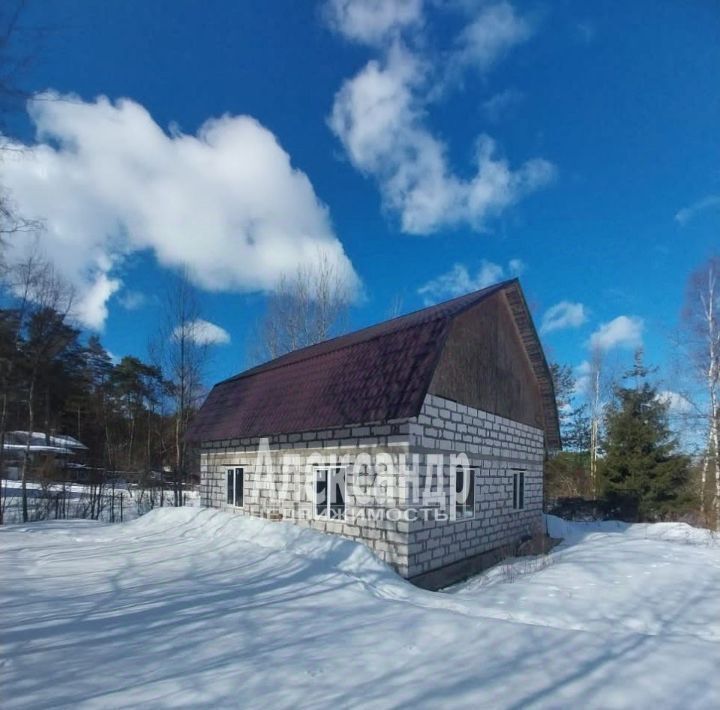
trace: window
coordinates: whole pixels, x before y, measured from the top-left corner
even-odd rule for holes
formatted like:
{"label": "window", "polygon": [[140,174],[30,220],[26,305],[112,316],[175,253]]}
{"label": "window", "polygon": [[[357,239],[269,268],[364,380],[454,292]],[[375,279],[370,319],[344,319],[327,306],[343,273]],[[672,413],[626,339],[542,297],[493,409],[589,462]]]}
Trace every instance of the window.
{"label": "window", "polygon": [[227,499],[227,504],[237,507],[243,507],[244,486],[243,477],[244,468],[231,468],[227,470],[227,481],[226,485]]}
{"label": "window", "polygon": [[315,512],[318,517],[326,517],[332,519],[344,519],[345,513],[346,484],[345,479],[345,468],[336,466],[320,466],[315,469]]}
{"label": "window", "polygon": [[455,487],[455,513],[457,519],[474,517],[475,497],[475,469],[458,466],[456,470]]}
{"label": "window", "polygon": [[517,471],[513,473],[513,509],[518,510],[524,510],[525,477],[525,471]]}

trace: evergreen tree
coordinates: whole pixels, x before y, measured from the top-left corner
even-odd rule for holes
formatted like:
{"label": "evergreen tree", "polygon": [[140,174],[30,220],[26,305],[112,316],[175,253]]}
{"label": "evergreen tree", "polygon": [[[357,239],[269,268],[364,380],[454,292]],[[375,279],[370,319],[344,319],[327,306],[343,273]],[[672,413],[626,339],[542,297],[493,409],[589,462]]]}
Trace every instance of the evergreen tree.
{"label": "evergreen tree", "polygon": [[577,404],[576,389],[577,384],[571,366],[552,363],[550,368],[554,386],[558,411],[563,449],[576,452],[587,452],[590,446],[590,422],[587,404]]}
{"label": "evergreen tree", "polygon": [[549,498],[578,497],[591,495],[591,488],[589,484],[589,475],[590,421],[586,403],[578,404],[576,394],[577,384],[571,366],[552,363],[550,367],[554,385],[560,426],[563,451],[553,452],[545,466],[545,495]]}
{"label": "evergreen tree", "polygon": [[623,380],[631,386],[616,386],[614,400],[606,414],[606,435],[603,444],[604,455],[599,470],[603,492],[610,501],[635,501],[640,519],[657,520],[673,516],[688,508],[691,501],[690,486],[691,470],[689,457],[677,453],[677,444],[668,427],[668,405],[658,399],[657,388],[647,381],[649,370],[643,365],[640,353],[633,369],[624,376]]}

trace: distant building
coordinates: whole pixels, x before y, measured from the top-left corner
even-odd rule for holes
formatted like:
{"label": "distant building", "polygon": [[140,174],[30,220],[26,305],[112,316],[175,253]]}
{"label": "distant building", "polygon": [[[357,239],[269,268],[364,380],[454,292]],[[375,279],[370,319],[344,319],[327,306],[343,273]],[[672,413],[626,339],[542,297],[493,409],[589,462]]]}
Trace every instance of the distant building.
{"label": "distant building", "polygon": [[518,280],[513,280],[293,352],[216,384],[198,414],[188,436],[200,445],[202,504],[256,516],[282,519],[361,541],[404,576],[419,584],[436,587],[488,565],[542,528],[543,464],[547,450],[561,447],[553,381]]}
{"label": "distant building", "polygon": [[[87,447],[70,435],[49,434],[42,432],[12,431],[6,433],[3,448],[4,453],[5,471],[4,477],[10,480],[19,480],[21,477],[24,459],[28,451],[30,455],[30,470],[33,475],[44,474],[50,475],[64,470],[73,471],[82,470]],[[70,477],[75,478],[77,474],[73,473]]]}

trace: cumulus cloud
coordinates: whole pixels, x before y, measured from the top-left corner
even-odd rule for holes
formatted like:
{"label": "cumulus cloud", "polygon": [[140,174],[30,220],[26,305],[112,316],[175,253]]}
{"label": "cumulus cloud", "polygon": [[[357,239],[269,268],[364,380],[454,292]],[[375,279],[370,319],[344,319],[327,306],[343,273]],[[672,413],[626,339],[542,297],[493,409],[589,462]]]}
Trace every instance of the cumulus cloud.
{"label": "cumulus cloud", "polygon": [[634,349],[642,346],[642,335],[644,327],[644,322],[640,317],[622,315],[609,322],[602,324],[591,336],[588,342],[589,347],[593,350],[607,351],[618,347],[623,348]]}
{"label": "cumulus cloud", "polygon": [[[351,79],[346,80],[336,95],[328,122],[354,167],[377,182],[385,208],[399,216],[402,231],[413,234],[430,234],[443,228],[467,225],[478,231],[484,229],[487,221],[528,194],[548,184],[556,174],[553,165],[542,158],[532,158],[514,169],[501,154],[494,140],[484,133],[478,134],[471,155],[471,171],[467,178],[455,172],[449,162],[447,145],[428,128],[426,116],[432,97],[437,94],[439,78],[433,61],[397,37],[403,25],[395,24],[393,37],[382,45],[380,57],[371,60]],[[506,2],[483,6],[461,35],[448,63],[452,66],[474,66],[485,72],[513,45],[526,36],[525,26]],[[514,32],[508,29],[514,20],[518,26]]]}
{"label": "cumulus cloud", "polygon": [[561,301],[548,309],[543,316],[540,329],[540,333],[544,334],[563,329],[579,327],[587,321],[587,311],[585,307],[582,303],[575,303],[567,301]]}
{"label": "cumulus cloud", "polygon": [[425,304],[429,305],[490,286],[512,276],[516,276],[525,269],[524,263],[518,259],[514,259],[509,262],[507,269],[496,263],[484,260],[475,274],[471,273],[465,265],[457,263],[447,272],[431,280],[418,289],[418,294],[422,296]]}
{"label": "cumulus cloud", "polygon": [[352,41],[372,45],[380,43],[395,35],[401,30],[407,27],[422,24],[422,0],[329,0],[325,7],[326,20],[332,28]]}
{"label": "cumulus cloud", "polygon": [[680,209],[675,216],[675,220],[683,227],[699,213],[708,209],[716,208],[720,208],[720,195],[710,195],[698,201],[687,207]]}
{"label": "cumulus cloud", "polygon": [[[321,250],[354,287],[359,281],[331,225],[327,208],[317,197],[307,176],[295,167],[273,134],[250,116],[226,116],[206,121],[195,135],[164,131],[141,105],[126,98],[113,103],[104,96],[88,103],[75,97],[44,94],[29,103],[29,114],[36,127],[36,142],[19,151],[9,151],[3,165],[3,179],[22,215],[45,221],[41,245],[58,270],[78,289],[78,318],[88,327],[101,328],[107,316],[108,299],[122,287],[119,268],[130,253],[150,250],[163,267],[186,267],[195,285],[210,291],[272,290],[281,274],[315,262]],[[16,238],[11,259],[22,257],[23,242]]]}
{"label": "cumulus cloud", "polygon": [[229,344],[231,339],[229,333],[224,329],[217,325],[202,319],[197,319],[180,326],[176,327],[172,334],[176,338],[180,338],[185,333],[188,339],[200,345]]}

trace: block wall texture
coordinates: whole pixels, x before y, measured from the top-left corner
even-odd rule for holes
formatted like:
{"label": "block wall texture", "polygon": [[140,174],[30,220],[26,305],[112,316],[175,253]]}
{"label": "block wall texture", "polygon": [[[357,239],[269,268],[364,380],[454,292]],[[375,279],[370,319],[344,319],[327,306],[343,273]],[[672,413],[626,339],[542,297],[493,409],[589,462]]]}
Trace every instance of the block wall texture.
{"label": "block wall texture", "polygon": [[[408,576],[408,529],[402,521],[390,520],[384,511],[400,509],[404,504],[403,487],[396,481],[369,496],[366,492],[375,479],[371,467],[362,466],[358,472],[350,465],[347,470],[346,520],[331,520],[314,515],[312,485],[308,485],[307,467],[317,463],[338,464],[347,456],[352,463],[361,455],[376,457],[381,453],[389,456],[395,470],[399,469],[399,455],[408,453],[409,422],[404,420],[385,424],[347,426],[336,429],[275,436],[268,439],[269,456],[264,460],[258,458],[259,439],[236,439],[203,443],[201,454],[201,499],[204,506],[219,508],[234,513],[268,517],[279,514],[286,520],[324,532],[334,533],[366,544],[378,557],[391,565],[403,576]],[[233,467],[244,467],[244,505],[239,509],[228,504],[226,498],[226,471]],[[283,461],[283,454],[290,454],[295,458],[290,464]],[[355,514],[361,507],[367,518]]]}
{"label": "block wall texture", "polygon": [[[516,544],[522,537],[542,531],[544,432],[540,429],[479,410],[433,395],[427,395],[420,416],[410,422],[409,443],[411,453],[420,453],[421,488],[425,483],[427,457],[438,454],[465,453],[475,470],[475,509],[473,518],[446,522],[420,519],[409,525],[408,574],[412,577],[487,551]],[[525,472],[525,505],[523,510],[513,510],[513,474],[520,471]],[[450,470],[446,463],[445,482],[450,485]]]}
{"label": "block wall texture", "polygon": [[[544,438],[542,430],[431,395],[427,395],[419,417],[385,424],[362,424],[329,430],[274,436],[268,440],[268,457],[258,459],[259,439],[239,439],[205,442],[201,451],[201,484],[203,505],[242,514],[272,517],[280,515],[288,521],[362,542],[405,577],[413,577],[502,546],[511,545],[541,529]],[[416,492],[434,484],[426,478],[431,456],[446,455],[443,476],[445,495],[451,486],[449,455],[465,453],[476,471],[474,518],[459,520],[435,520],[409,514],[422,503],[415,500]],[[352,462],[362,455],[387,455],[394,465],[394,480],[387,480],[388,485],[366,488],[366,484],[378,481],[373,466],[347,467],[346,520],[331,520],[315,516],[312,485],[308,485],[308,463],[339,463],[344,456]],[[244,469],[244,507],[235,508],[226,502],[226,471],[237,466]],[[525,509],[513,511],[512,488],[514,471],[525,471]],[[415,454],[419,474],[415,479],[400,475],[400,464],[411,461]],[[283,463],[282,454],[292,454],[293,462]],[[389,510],[401,515],[386,515]]]}

